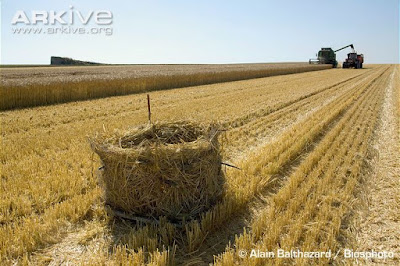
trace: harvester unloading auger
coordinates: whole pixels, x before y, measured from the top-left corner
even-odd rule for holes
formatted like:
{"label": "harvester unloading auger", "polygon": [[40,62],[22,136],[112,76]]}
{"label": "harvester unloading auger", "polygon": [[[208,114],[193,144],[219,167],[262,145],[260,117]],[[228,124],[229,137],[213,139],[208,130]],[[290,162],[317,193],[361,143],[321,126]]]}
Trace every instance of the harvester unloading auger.
{"label": "harvester unloading auger", "polygon": [[331,48],[321,48],[317,55],[317,59],[310,59],[309,62],[311,64],[332,64],[333,68],[337,67],[338,63],[336,59],[336,52],[337,52],[346,48],[351,47],[352,51],[352,52],[347,54],[347,57],[343,63],[343,68],[349,68],[353,67],[357,69],[362,67],[364,61],[364,57],[363,54],[357,54],[352,43],[339,49],[335,50]]}

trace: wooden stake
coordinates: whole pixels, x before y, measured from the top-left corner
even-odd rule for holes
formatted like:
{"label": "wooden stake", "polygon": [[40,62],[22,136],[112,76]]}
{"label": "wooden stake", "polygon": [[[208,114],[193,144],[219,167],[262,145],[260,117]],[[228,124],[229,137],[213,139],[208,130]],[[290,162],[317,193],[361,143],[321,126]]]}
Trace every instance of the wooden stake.
{"label": "wooden stake", "polygon": [[147,98],[148,110],[148,118],[150,125],[151,123],[151,111],[150,100],[150,96],[151,95],[147,94]]}

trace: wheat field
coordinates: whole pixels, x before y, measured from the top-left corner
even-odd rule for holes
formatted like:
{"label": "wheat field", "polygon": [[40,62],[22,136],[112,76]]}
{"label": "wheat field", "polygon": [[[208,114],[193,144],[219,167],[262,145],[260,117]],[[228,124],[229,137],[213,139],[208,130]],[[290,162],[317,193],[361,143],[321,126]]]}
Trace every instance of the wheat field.
{"label": "wheat field", "polygon": [[26,67],[2,68],[0,78],[2,85],[0,92],[0,110],[7,110],[28,107],[47,105],[60,103],[136,93],[208,84],[214,83],[272,76],[305,72],[331,68],[329,65],[311,65],[304,63],[274,63],[266,64],[261,63],[257,64],[193,65],[142,65],[84,66],[76,67],[72,66],[60,67]]}
{"label": "wheat field", "polygon": [[[87,138],[97,133],[147,123],[147,94],[143,93],[0,112],[1,122],[0,264],[43,265],[206,265],[211,263],[222,265],[350,264],[358,262],[346,260],[340,251],[346,248],[369,250],[378,246],[398,254],[385,262],[396,266],[399,262],[400,191],[400,67],[396,65],[369,65],[364,69],[329,69],[173,89],[150,92],[153,121],[171,122],[184,119],[202,122],[219,122],[228,130],[220,136],[223,160],[242,169],[224,168],[226,183],[224,198],[211,209],[196,220],[189,221],[180,229],[162,218],[159,225],[133,223],[113,218],[107,211],[96,176],[100,161],[90,148]],[[304,258],[290,258],[258,259],[242,255],[253,249],[273,250],[286,249],[329,251],[339,255],[335,258],[308,259]],[[384,226],[384,230],[376,231],[377,226]]]}

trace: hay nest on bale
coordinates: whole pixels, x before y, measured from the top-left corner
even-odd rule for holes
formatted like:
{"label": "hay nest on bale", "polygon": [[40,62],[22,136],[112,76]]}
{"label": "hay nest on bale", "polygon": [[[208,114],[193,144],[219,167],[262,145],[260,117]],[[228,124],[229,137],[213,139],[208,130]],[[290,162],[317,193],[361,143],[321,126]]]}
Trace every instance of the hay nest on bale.
{"label": "hay nest on bale", "polygon": [[158,218],[163,215],[173,221],[189,220],[197,217],[214,205],[222,197],[224,180],[221,170],[221,157],[218,140],[219,131],[217,125],[202,126],[191,122],[159,123],[134,128],[124,133],[118,133],[111,137],[97,136],[90,140],[92,149],[99,155],[104,166],[100,178],[101,183],[104,187],[106,202],[112,209],[124,212],[134,216]]}

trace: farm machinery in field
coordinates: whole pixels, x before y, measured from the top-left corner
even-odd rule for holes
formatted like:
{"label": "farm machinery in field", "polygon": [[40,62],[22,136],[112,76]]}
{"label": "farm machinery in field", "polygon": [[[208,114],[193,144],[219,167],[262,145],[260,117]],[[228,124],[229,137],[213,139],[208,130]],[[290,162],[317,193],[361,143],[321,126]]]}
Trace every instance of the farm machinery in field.
{"label": "farm machinery in field", "polygon": [[362,65],[364,61],[364,57],[363,54],[357,54],[352,43],[339,49],[335,50],[331,48],[321,48],[317,55],[317,59],[310,59],[309,62],[311,64],[332,64],[333,68],[337,67],[338,63],[336,59],[336,52],[337,52],[346,48],[351,47],[352,51],[351,53],[348,53],[347,57],[343,63],[343,68],[349,68],[353,67],[359,69],[357,68],[362,68]]}
{"label": "farm machinery in field", "polygon": [[346,58],[342,65],[343,68],[349,68],[353,67],[357,69],[362,68],[364,60],[364,58],[363,54],[358,54],[354,51],[350,53],[347,54],[348,58]]}

